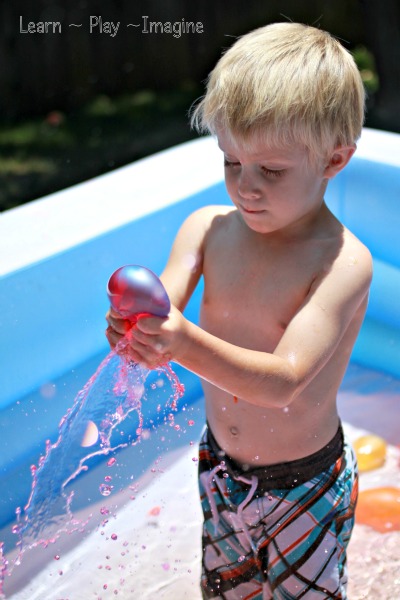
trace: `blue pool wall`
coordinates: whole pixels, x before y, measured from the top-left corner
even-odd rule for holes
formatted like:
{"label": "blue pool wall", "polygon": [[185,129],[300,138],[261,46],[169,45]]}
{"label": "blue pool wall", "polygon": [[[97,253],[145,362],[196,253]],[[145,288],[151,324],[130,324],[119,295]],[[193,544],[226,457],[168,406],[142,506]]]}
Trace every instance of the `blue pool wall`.
{"label": "blue pool wall", "polygon": [[347,167],[331,184],[327,197],[328,205],[337,216],[359,239],[363,241],[372,253],[374,270],[367,315],[352,355],[352,361],[400,377],[400,193],[400,166],[392,165],[361,158],[356,155]]}
{"label": "blue pool wall", "polygon": [[[71,404],[76,394],[108,351],[104,335],[107,300],[105,290],[109,276],[119,266],[130,263],[141,264],[159,273],[163,270],[174,237],[183,219],[194,210],[207,204],[229,203],[222,179],[222,168],[220,180],[194,193],[46,257],[32,261],[0,277],[0,330],[2,350],[0,369],[0,433],[3,448],[0,460],[0,481],[5,494],[0,505],[2,523],[11,520],[15,507],[26,501],[30,484],[29,464],[36,463],[47,439],[56,440],[58,422]],[[329,185],[326,201],[333,211],[370,249],[374,258],[374,276],[367,316],[352,357],[354,362],[400,377],[400,209],[400,163],[371,158],[367,149],[353,160]],[[181,369],[177,370],[187,389],[184,402],[189,403],[200,397],[201,388],[197,378]],[[189,319],[196,321],[201,293],[200,284],[185,313]],[[391,146],[400,150],[400,136],[390,135]],[[201,140],[206,162],[210,141]],[[190,151],[190,147],[183,145],[178,151],[184,156]],[[73,197],[75,191],[72,187],[66,192]],[[373,139],[381,134],[372,132]],[[162,154],[154,160],[163,160]],[[111,176],[118,178],[117,171]]]}

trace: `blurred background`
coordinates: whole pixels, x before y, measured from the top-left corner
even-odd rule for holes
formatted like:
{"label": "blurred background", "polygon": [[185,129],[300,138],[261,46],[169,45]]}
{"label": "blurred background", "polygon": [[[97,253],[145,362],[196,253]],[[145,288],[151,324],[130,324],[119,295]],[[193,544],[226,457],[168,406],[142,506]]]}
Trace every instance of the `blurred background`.
{"label": "blurred background", "polygon": [[204,91],[204,81],[223,50],[229,47],[238,36],[267,23],[286,20],[298,21],[328,30],[353,54],[360,69],[368,95],[367,126],[400,132],[400,0],[249,0],[134,0],[2,0],[0,7],[0,212],[108,171],[197,136],[188,125],[188,112],[191,105]]}

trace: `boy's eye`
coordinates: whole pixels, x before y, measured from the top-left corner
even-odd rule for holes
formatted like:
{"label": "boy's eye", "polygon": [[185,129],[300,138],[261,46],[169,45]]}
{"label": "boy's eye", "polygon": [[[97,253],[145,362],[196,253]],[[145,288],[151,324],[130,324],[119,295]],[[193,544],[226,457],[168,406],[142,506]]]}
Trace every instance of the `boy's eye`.
{"label": "boy's eye", "polygon": [[[271,178],[276,178],[282,176],[284,173],[284,169],[270,169],[266,167],[262,166],[261,165],[261,169],[263,173],[267,176]],[[236,167],[240,166],[241,163],[237,161],[229,160],[226,158],[224,158],[224,166],[227,167]]]}
{"label": "boy's eye", "polygon": [[225,158],[224,161],[224,166],[227,167],[240,166],[240,162],[230,161],[229,160]]}
{"label": "boy's eye", "polygon": [[269,169],[266,167],[262,167],[262,171],[269,177],[279,177],[283,175],[284,171],[284,169],[275,170],[271,169]]}

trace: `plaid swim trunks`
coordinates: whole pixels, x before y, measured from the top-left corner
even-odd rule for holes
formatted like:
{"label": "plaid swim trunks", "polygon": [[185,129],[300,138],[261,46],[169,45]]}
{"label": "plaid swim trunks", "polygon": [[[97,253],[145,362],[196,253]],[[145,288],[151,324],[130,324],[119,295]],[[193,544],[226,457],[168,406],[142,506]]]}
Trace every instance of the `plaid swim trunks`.
{"label": "plaid swim trunks", "polygon": [[358,488],[357,466],[353,450],[344,438],[341,426],[330,443],[316,453],[301,459],[268,467],[259,467],[246,470],[226,455],[219,447],[210,430],[206,428],[200,443],[199,454],[199,487],[204,517],[203,532],[203,564],[201,585],[203,598],[222,598],[228,600],[237,600],[346,599],[347,570],[346,565],[346,549],[352,532]]}

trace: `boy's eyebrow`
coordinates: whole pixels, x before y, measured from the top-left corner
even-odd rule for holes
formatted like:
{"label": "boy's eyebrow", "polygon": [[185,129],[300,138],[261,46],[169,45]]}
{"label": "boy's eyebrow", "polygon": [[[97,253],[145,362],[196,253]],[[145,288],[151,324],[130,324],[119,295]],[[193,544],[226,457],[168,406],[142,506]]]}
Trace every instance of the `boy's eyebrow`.
{"label": "boy's eyebrow", "polygon": [[[280,156],[276,157],[272,156],[266,157],[262,152],[257,154],[251,155],[251,159],[255,162],[272,164],[277,166],[286,167],[290,166],[294,162],[288,157]],[[220,149],[226,157],[236,157],[236,155],[232,154],[228,151],[223,149],[219,143],[218,145]]]}

